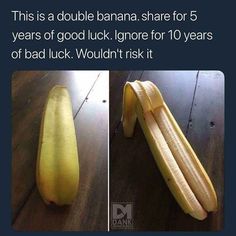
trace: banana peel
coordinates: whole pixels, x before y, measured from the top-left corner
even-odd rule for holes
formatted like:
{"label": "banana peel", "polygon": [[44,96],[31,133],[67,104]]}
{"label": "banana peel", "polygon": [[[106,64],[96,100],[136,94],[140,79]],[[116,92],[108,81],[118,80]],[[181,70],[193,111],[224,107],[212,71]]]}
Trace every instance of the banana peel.
{"label": "banana peel", "polygon": [[45,107],[41,123],[40,135],[36,168],[36,182],[40,193],[43,199],[46,204],[53,204],[61,206],[64,205],[70,205],[76,196],[79,182],[79,164],[77,144],[70,97],[66,87],[60,86],[54,86],[49,93]]}
{"label": "banana peel", "polygon": [[127,82],[124,87],[123,96],[123,108],[122,121],[124,134],[127,138],[133,136],[136,120],[138,119],[157,165],[165,181],[176,200],[185,213],[199,220],[204,220],[207,216],[207,212],[217,211],[217,196],[211,181],[200,161],[175,120],[157,87],[151,81],[136,81],[134,82]]}

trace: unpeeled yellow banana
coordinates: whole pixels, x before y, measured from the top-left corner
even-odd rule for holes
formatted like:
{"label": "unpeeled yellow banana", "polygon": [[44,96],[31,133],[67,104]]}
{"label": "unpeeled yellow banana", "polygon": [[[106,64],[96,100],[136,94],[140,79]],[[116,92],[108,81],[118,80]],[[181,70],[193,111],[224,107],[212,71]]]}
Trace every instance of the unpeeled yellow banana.
{"label": "unpeeled yellow banana", "polygon": [[152,82],[148,81],[142,82],[137,81],[133,82],[127,82],[124,88],[123,97],[123,111],[122,120],[125,137],[132,137],[137,117],[139,121],[146,138],[155,160],[170,190],[185,213],[187,213],[199,220],[204,220],[207,216],[207,212],[216,211],[217,209],[217,197],[213,186],[206,172],[201,164],[192,148],[179,127],[164,101],[160,92]]}
{"label": "unpeeled yellow banana", "polygon": [[48,204],[53,203],[57,205],[66,205],[71,204],[77,193],[79,180],[79,164],[75,129],[74,125],[71,102],[69,94],[66,88],[61,86],[55,86],[49,93],[42,120],[41,125],[36,171],[36,180],[39,191],[44,201]]}

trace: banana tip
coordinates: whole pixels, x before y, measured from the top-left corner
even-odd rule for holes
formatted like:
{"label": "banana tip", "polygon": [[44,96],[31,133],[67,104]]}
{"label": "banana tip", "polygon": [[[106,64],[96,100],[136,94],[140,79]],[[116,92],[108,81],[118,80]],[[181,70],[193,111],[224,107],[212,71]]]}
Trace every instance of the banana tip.
{"label": "banana tip", "polygon": [[190,213],[189,213],[192,217],[196,219],[201,221],[205,219],[207,216],[207,212],[203,211],[195,211]]}

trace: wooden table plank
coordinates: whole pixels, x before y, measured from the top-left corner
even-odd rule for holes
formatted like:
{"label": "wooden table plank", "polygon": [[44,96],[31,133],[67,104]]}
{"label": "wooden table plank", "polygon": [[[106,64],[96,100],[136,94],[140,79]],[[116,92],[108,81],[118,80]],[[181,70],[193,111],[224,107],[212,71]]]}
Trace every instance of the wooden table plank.
{"label": "wooden table plank", "polygon": [[[24,90],[30,85],[32,81],[36,81],[36,80],[41,78],[45,76],[49,72],[45,71],[15,71],[12,75],[11,94],[12,92],[12,103],[13,107],[12,108],[12,112],[13,112],[19,109],[15,106],[19,104],[17,103],[22,103],[20,100],[25,98],[25,95],[24,97],[17,95],[20,94],[22,89],[24,89]],[[23,102],[24,103],[24,100]]]}
{"label": "wooden table plank", "polygon": [[202,222],[192,221],[190,219],[184,218],[174,209],[176,221],[174,222],[170,222],[169,229],[172,230],[181,230],[182,222],[186,222],[186,230],[212,230],[214,231],[223,229],[223,207],[224,179],[224,76],[221,72],[215,71],[203,71],[199,73],[197,86],[191,116],[191,123],[188,130],[187,137],[210,177],[216,190],[218,198],[219,210],[215,213],[209,214],[208,218]]}
{"label": "wooden table plank", "polygon": [[75,123],[80,159],[80,182],[78,195],[72,206],[63,208],[51,208],[45,205],[40,197],[37,189],[35,189],[19,214],[13,226],[15,230],[24,231],[73,231],[84,230],[88,231],[93,230],[107,230],[107,201],[107,182],[108,170],[107,163],[108,141],[108,81],[108,72],[105,72],[100,75],[75,119]]}
{"label": "wooden table plank", "polygon": [[[112,139],[110,151],[110,202],[133,202],[134,208],[134,231],[146,231],[164,230],[168,229],[167,222],[171,220],[173,223],[175,219],[170,219],[170,212],[173,205],[178,206],[168,189],[156,165],[139,124],[137,124],[135,131],[134,137],[130,139],[124,139],[121,126]],[[188,121],[190,114],[196,81],[197,72],[187,72],[187,73],[175,71],[163,72],[165,71],[144,71],[140,80],[151,80],[158,86],[176,119],[184,131],[188,128]],[[115,106],[121,106],[120,103]],[[181,214],[184,214],[181,209]]]}
{"label": "wooden table plank", "polygon": [[99,73],[98,71],[94,71],[86,73],[82,71],[53,71],[45,73],[36,71],[31,71],[29,72],[17,72],[13,74],[12,83],[12,99],[13,103],[12,122],[13,126],[12,131],[12,147],[13,151],[12,166],[12,218],[13,220],[31,192],[35,182],[35,167],[37,152],[41,117],[48,93],[54,85],[59,84],[67,86],[71,96],[74,116],[84,101],[88,93],[96,80]]}

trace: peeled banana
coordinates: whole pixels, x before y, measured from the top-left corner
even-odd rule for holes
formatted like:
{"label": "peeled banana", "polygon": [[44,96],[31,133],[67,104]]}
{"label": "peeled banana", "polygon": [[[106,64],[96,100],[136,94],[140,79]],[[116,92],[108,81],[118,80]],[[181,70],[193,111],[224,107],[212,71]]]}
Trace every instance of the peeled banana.
{"label": "peeled banana", "polygon": [[46,204],[66,205],[71,204],[75,197],[78,189],[79,179],[79,165],[77,144],[70,97],[66,87],[60,86],[54,86],[49,93],[47,101],[42,119],[36,168],[36,182],[41,195]]}
{"label": "peeled banana", "polygon": [[176,200],[184,212],[199,220],[204,220],[207,216],[207,212],[217,211],[217,197],[213,186],[207,174],[189,143],[182,132],[174,118],[163,99],[162,95],[158,89],[152,82],[148,81],[143,82],[139,81],[127,82],[124,87],[123,96],[123,108],[122,123],[125,137],[132,137],[137,117],[139,121],[155,160],[165,181]]}

